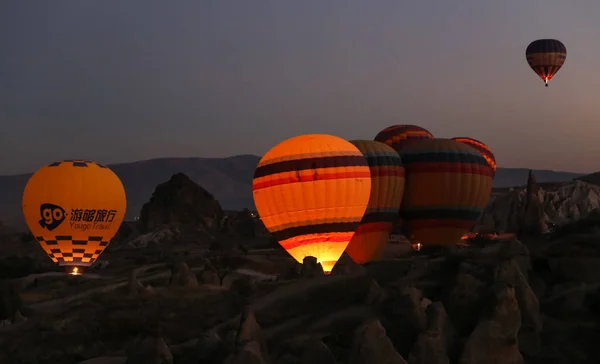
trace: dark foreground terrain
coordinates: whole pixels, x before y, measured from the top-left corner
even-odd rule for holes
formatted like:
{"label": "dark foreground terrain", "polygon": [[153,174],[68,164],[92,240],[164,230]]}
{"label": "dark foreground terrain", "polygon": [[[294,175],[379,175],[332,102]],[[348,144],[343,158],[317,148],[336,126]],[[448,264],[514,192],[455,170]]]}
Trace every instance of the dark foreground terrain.
{"label": "dark foreground terrain", "polygon": [[[541,241],[511,240],[476,244],[441,255],[413,252],[408,245],[389,245],[385,259],[360,268],[344,257],[328,277],[308,258],[303,266],[294,262],[278,249],[263,249],[267,239],[256,238],[243,241],[248,248],[217,247],[199,243],[170,243],[169,249],[157,237],[146,245],[121,244],[105,254],[96,268],[79,277],[56,272],[37,273],[5,281],[1,290],[5,320],[0,328],[0,363],[282,363],[487,363],[600,363],[597,340],[600,336],[600,294],[600,236],[590,231]],[[32,242],[4,238],[3,249],[36,251]]]}
{"label": "dark foreground terrain", "polygon": [[328,277],[310,257],[301,266],[290,258],[247,211],[225,214],[214,197],[180,173],[156,188],[149,202],[142,207],[139,222],[123,224],[116,237],[97,263],[83,275],[73,276],[59,272],[31,236],[0,227],[0,363],[14,364],[134,364],[254,363],[259,364],[395,364],[505,364],[600,363],[600,228],[600,213],[561,227],[551,235],[513,238],[493,241],[477,240],[445,252],[416,252],[406,243],[389,244],[382,260],[358,267],[344,255]]}

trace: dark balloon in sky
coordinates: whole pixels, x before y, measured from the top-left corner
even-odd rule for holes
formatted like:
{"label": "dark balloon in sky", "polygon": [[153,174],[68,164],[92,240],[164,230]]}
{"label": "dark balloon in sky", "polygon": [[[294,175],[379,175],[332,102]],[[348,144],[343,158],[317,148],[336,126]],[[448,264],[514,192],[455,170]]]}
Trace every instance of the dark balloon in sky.
{"label": "dark balloon in sky", "polygon": [[421,127],[413,125],[394,125],[384,129],[375,136],[374,140],[391,146],[396,152],[400,153],[401,150],[412,142],[424,139],[434,139],[433,135],[427,130]]}
{"label": "dark balloon in sky", "polygon": [[565,45],[561,42],[555,39],[539,39],[530,43],[526,50],[526,58],[529,65],[544,82],[546,87],[548,86],[548,81],[550,81],[563,65],[566,59],[567,53]]}
{"label": "dark balloon in sky", "polygon": [[486,160],[488,164],[492,169],[495,175],[497,167],[495,157],[491,149],[484,143],[480,141],[473,138],[467,137],[456,137],[451,139],[465,144],[466,144],[478,150]]}

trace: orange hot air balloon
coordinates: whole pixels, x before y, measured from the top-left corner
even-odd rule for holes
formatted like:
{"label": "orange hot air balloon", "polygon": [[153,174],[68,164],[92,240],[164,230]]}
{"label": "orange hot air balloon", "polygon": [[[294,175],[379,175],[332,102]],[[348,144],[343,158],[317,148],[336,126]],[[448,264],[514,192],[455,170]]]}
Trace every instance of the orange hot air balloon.
{"label": "orange hot air balloon", "polygon": [[31,232],[51,259],[74,274],[82,273],[84,269],[92,264],[104,250],[118,230],[125,214],[126,206],[126,197],[124,188],[120,180],[109,168],[91,161],[75,160],[66,160],[53,163],[40,169],[31,176],[24,190],[22,204],[24,216]]}
{"label": "orange hot air balloon", "polygon": [[358,264],[363,264],[380,258],[388,241],[395,222],[398,218],[398,211],[403,197],[405,180],[404,169],[401,159],[397,152],[389,146],[380,142],[367,140],[350,141],[360,150],[366,159],[371,173],[371,193],[367,210],[346,250],[347,254]]}
{"label": "orange hot air balloon", "polygon": [[256,208],[265,226],[275,237],[286,251],[301,264],[306,256],[314,256],[326,272],[330,272],[348,245],[366,210],[369,200],[371,188],[370,172],[366,160],[358,149],[346,140],[335,136],[320,134],[311,134],[291,138],[275,146],[263,156],[256,169],[253,182],[253,194]]}
{"label": "orange hot air balloon", "polygon": [[455,245],[471,227],[482,212],[491,194],[493,171],[479,151],[466,144],[448,139],[434,139],[416,142],[404,148],[400,154],[407,174],[406,186],[401,208],[400,214],[408,229],[410,239],[426,246]]}
{"label": "orange hot air balloon", "polygon": [[434,139],[433,135],[428,131],[421,127],[413,125],[395,125],[386,128],[377,134],[374,140],[384,143],[392,147],[398,153],[406,146],[415,141],[426,139]]}
{"label": "orange hot air balloon", "polygon": [[467,137],[456,137],[451,139],[459,142],[464,143],[478,150],[483,156],[495,174],[497,168],[496,163],[495,157],[493,153],[489,147],[485,144],[475,139]]}

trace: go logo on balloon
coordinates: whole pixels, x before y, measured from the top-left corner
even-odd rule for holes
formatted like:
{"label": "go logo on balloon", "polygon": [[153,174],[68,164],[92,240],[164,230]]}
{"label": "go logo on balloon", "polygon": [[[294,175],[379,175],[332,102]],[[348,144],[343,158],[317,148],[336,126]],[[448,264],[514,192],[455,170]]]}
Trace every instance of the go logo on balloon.
{"label": "go logo on balloon", "polygon": [[45,203],[40,205],[40,214],[41,218],[39,221],[40,226],[50,231],[52,231],[58,227],[65,219],[65,210],[61,207],[54,204]]}

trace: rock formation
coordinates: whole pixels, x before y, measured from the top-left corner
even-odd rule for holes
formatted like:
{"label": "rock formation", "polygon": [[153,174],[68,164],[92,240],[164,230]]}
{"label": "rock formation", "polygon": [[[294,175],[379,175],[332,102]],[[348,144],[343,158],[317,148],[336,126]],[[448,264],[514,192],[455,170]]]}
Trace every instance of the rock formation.
{"label": "rock formation", "polygon": [[529,172],[526,190],[525,192],[526,196],[524,209],[521,213],[521,219],[519,229],[519,233],[522,234],[539,235],[547,230],[541,203],[538,197],[539,195],[539,187],[531,170]]}
{"label": "rock formation", "polygon": [[178,173],[172,176],[170,180],[157,186],[149,202],[143,205],[140,214],[140,224],[142,232],[151,232],[162,226],[179,226],[191,229],[201,228],[206,229],[220,229],[220,224],[224,217],[224,213],[218,201],[213,196],[182,173]]}
{"label": "rock formation", "polygon": [[555,225],[559,227],[586,217],[595,210],[600,208],[600,186],[577,180],[572,182],[559,184],[553,186],[533,188],[529,195],[531,201],[539,201],[544,224],[536,223],[538,215],[536,211],[538,203],[534,202],[527,205],[527,199],[528,193],[526,188],[517,188],[511,189],[505,193],[492,195],[484,211],[476,223],[476,230],[492,230],[500,232],[516,233],[520,231],[524,214],[520,213],[528,206],[529,212],[529,223],[540,225],[543,230],[545,224],[549,227]]}

